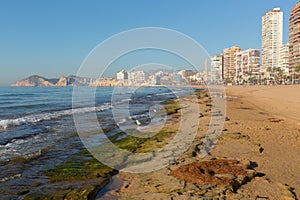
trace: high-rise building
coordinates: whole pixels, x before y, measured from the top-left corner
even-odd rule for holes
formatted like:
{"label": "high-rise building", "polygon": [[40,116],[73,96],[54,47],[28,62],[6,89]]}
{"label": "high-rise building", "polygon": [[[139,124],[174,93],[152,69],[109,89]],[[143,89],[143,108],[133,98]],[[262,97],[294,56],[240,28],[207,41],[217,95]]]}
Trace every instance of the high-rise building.
{"label": "high-rise building", "polygon": [[289,20],[289,51],[290,55],[289,64],[290,64],[289,69],[290,67],[289,72],[292,73],[293,73],[295,69],[300,62],[300,1],[298,1],[296,5],[292,8]]}
{"label": "high-rise building", "polygon": [[280,46],[282,45],[283,25],[283,14],[280,8],[274,8],[274,9],[267,12],[262,16],[262,71],[265,72],[269,67],[274,69],[275,68],[279,67],[279,54]]}
{"label": "high-rise building", "polygon": [[223,54],[224,58],[223,69],[224,74],[223,76],[225,81],[233,81],[236,73],[235,66],[236,53],[240,52],[241,50],[241,48],[237,46],[235,46],[228,48],[224,49],[224,53]]}
{"label": "high-rise building", "polygon": [[219,54],[211,56],[211,76],[212,80],[214,80],[218,81],[223,80],[224,75],[223,72],[223,54]]}
{"label": "high-rise building", "polygon": [[279,58],[279,67],[283,72],[284,74],[288,75],[289,73],[289,60],[290,56],[289,51],[289,43],[285,44],[281,44],[283,45],[280,47],[279,55],[280,53]]}
{"label": "high-rise building", "polygon": [[249,49],[244,51],[238,52],[236,53],[235,66],[236,72],[235,77],[235,81],[240,82],[249,78],[250,77],[255,78],[259,78],[260,66],[260,50],[258,49]]}

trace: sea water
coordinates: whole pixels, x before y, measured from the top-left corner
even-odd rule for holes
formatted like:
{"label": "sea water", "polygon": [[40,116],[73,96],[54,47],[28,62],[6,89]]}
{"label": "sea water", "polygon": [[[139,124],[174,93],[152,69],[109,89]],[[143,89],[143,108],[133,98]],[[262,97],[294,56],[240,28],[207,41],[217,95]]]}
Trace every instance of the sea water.
{"label": "sea water", "polygon": [[[164,121],[166,116],[160,113],[155,106],[168,99],[174,99],[192,92],[184,88],[152,87],[128,88],[124,88],[116,90],[112,87],[105,87],[93,88],[95,92],[94,106],[85,105],[84,98],[81,106],[72,107],[72,101],[73,87],[0,87],[0,198],[2,193],[1,188],[14,187],[20,185],[33,184],[30,180],[37,179],[41,182],[47,183],[47,177],[43,177],[40,172],[52,168],[65,161],[68,157],[84,148],[81,140],[77,133],[73,118],[73,114],[95,112],[100,126],[111,134],[119,132],[119,127],[136,128],[138,121],[140,126],[147,125],[151,123],[160,123]],[[92,138],[87,138],[87,145],[98,145],[98,138],[103,137],[103,133],[91,135]],[[17,164],[20,159],[33,160],[25,164]]]}

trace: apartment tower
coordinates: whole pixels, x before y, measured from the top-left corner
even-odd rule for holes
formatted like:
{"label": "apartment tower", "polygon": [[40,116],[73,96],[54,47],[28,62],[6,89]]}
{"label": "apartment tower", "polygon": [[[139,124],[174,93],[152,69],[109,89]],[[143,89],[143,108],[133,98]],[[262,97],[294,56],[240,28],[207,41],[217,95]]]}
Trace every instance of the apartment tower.
{"label": "apartment tower", "polygon": [[211,56],[211,77],[212,75],[211,79],[215,81],[220,81],[224,79],[223,66],[223,54],[219,54]]}
{"label": "apartment tower", "polygon": [[224,80],[227,81],[233,81],[236,74],[235,65],[236,53],[240,52],[241,50],[242,49],[238,46],[234,46],[229,48],[224,49],[223,58],[224,76]]}
{"label": "apartment tower", "polygon": [[295,68],[300,62],[300,1],[298,1],[296,5],[292,8],[289,20],[289,51],[290,55],[289,62],[289,72],[292,73],[294,72]]}
{"label": "apartment tower", "polygon": [[283,14],[280,8],[274,8],[274,9],[267,12],[262,16],[262,72],[266,72],[269,67],[274,69],[275,68],[279,67],[279,51],[282,44],[283,30]]}

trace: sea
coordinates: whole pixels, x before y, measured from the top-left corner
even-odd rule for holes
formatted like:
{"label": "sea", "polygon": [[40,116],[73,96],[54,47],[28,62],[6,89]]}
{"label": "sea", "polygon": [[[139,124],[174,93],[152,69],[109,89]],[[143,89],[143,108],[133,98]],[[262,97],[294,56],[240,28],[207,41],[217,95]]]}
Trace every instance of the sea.
{"label": "sea", "polygon": [[[0,199],[4,199],[12,197],[10,193],[17,194],[29,185],[39,184],[47,184],[48,180],[41,172],[53,168],[57,165],[63,163],[66,159],[84,148],[81,138],[78,136],[73,118],[73,114],[95,112],[100,126],[112,134],[120,132],[120,127],[134,128],[155,124],[160,124],[164,123],[167,117],[163,111],[159,111],[164,108],[159,105],[163,102],[170,99],[175,99],[189,94],[193,91],[185,88],[167,87],[159,87],[120,88],[106,87],[92,88],[95,92],[94,107],[87,106],[84,103],[80,106],[72,107],[73,87],[0,87]],[[116,106],[118,116],[113,115],[113,111]],[[103,137],[103,133],[99,133],[99,138]],[[94,139],[92,139],[90,145],[93,145]],[[28,162],[19,162],[25,159]],[[90,86],[85,89],[91,90]]]}

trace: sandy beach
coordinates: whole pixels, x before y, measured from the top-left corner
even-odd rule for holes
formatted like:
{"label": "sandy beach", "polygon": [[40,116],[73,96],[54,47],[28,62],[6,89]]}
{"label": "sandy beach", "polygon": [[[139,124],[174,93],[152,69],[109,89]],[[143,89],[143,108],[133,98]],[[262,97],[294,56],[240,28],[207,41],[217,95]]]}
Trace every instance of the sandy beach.
{"label": "sandy beach", "polygon": [[[300,114],[300,85],[290,85],[288,86],[259,86],[237,87],[226,87],[227,95],[238,97],[239,98],[227,102],[227,114],[231,121],[224,125],[229,131],[240,132],[248,137],[252,144],[258,145],[263,149],[260,155],[251,153],[246,148],[247,145],[243,145],[239,142],[231,141],[229,145],[221,140],[213,151],[214,155],[215,154],[242,159],[249,159],[258,163],[257,170],[265,174],[267,178],[274,182],[286,184],[294,188],[299,199],[300,192],[300,161],[299,157],[300,151],[300,122],[299,118]],[[244,147],[239,148],[240,145]]]}
{"label": "sandy beach", "polygon": [[300,115],[300,85],[279,85],[277,86],[242,86],[234,87],[236,86],[227,87],[227,94],[230,95],[237,96],[246,100],[251,104],[252,104],[258,108],[267,112],[272,115],[287,119],[292,120],[299,123],[300,121],[299,117]]}
{"label": "sandy beach", "polygon": [[[300,194],[300,126],[298,117],[300,116],[300,86],[231,86],[226,88],[227,100],[227,108],[226,119],[221,136],[209,155],[201,159],[195,155],[195,149],[198,149],[205,134],[211,113],[207,112],[201,120],[196,138],[188,151],[174,163],[163,169],[149,173],[141,174],[119,173],[115,178],[124,184],[110,190],[100,199],[110,199],[111,197],[123,199],[236,199],[298,199]],[[233,172],[217,172],[216,166],[225,169],[229,165],[229,169],[239,169],[242,175],[238,175]],[[202,110],[207,110],[206,99],[200,99],[199,104]],[[235,184],[223,186],[222,179]],[[218,182],[213,183],[214,177]],[[223,173],[221,176],[215,173]]]}

